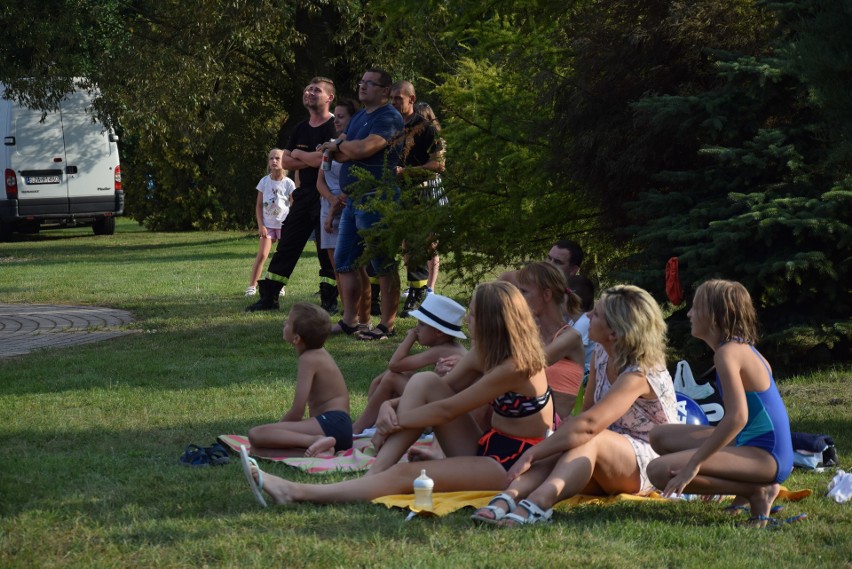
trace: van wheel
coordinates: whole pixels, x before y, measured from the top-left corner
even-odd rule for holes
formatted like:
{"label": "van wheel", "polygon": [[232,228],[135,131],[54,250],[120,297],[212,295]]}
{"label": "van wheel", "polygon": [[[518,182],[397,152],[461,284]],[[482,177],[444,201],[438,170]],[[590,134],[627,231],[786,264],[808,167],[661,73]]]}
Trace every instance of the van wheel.
{"label": "van wheel", "polygon": [[14,227],[11,223],[7,222],[0,221],[0,242],[5,242],[10,241],[14,232]]}
{"label": "van wheel", "polygon": [[96,220],[93,225],[93,231],[95,235],[113,235],[115,231],[115,217],[105,217]]}

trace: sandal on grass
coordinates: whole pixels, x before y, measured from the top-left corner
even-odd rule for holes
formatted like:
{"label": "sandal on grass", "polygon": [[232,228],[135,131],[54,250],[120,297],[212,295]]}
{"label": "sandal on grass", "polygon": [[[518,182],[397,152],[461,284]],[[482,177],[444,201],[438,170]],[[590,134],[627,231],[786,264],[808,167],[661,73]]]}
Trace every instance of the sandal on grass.
{"label": "sandal on grass", "polygon": [[761,529],[765,528],[770,529],[777,529],[783,526],[799,522],[807,518],[807,513],[799,513],[801,514],[784,519],[779,519],[761,515],[751,517],[741,524],[746,527],[752,527]]}
{"label": "sandal on grass", "polygon": [[[722,513],[735,514],[742,512],[750,513],[750,507],[746,505],[731,505],[727,507],[722,509]],[[774,514],[784,509],[784,505],[774,505],[770,510],[770,514]]]}
{"label": "sandal on grass", "polygon": [[[249,457],[247,450],[244,445],[240,445],[240,454],[241,462],[244,474],[257,501],[261,507],[268,507],[265,499],[262,494],[263,484],[263,472],[258,466],[256,460]],[[253,465],[257,472],[257,482],[252,474],[251,469]]]}
{"label": "sandal on grass", "polygon": [[360,331],[360,324],[350,325],[348,324],[341,319],[337,323],[335,327],[333,327],[331,333],[343,333],[347,335],[351,335],[356,333]]}
{"label": "sandal on grass", "polygon": [[191,444],[186,447],[184,454],[178,459],[181,465],[191,467],[205,467],[210,465],[210,458],[205,449],[195,444]]}
{"label": "sandal on grass", "polygon": [[[504,518],[510,512],[514,510],[517,506],[512,497],[505,493],[501,493],[491,499],[488,505],[477,510],[470,518],[476,522],[491,524],[496,523]],[[509,506],[508,511],[495,504],[500,501],[504,501]],[[491,512],[491,516],[483,515],[487,512]]]}
{"label": "sandal on grass", "polygon": [[384,324],[378,324],[376,327],[369,331],[360,333],[356,336],[358,340],[366,341],[381,340],[385,340],[395,335],[395,330],[389,330]]}
{"label": "sandal on grass", "polygon": [[518,507],[527,511],[527,516],[523,517],[513,512],[505,515],[503,519],[498,524],[505,527],[513,527],[521,525],[544,523],[549,523],[552,521],[553,509],[545,511],[533,503],[525,499],[518,502]]}
{"label": "sandal on grass", "polygon": [[230,463],[229,453],[225,447],[218,442],[216,442],[210,447],[204,449],[209,458],[210,465],[216,466],[228,464]]}

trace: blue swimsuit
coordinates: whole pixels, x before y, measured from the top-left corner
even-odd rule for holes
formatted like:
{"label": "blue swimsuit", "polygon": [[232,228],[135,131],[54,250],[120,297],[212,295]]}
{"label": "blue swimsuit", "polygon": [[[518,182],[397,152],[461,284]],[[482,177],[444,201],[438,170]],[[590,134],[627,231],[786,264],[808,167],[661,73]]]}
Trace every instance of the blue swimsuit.
{"label": "blue swimsuit", "polygon": [[[767,451],[777,462],[777,471],[775,482],[780,483],[787,479],[793,467],[793,452],[789,420],[786,409],[768,366],[754,346],[750,346],[754,353],[760,358],[767,370],[770,380],[770,385],[764,392],[745,392],[748,410],[747,423],[735,439],[735,446],[753,446]],[[718,393],[722,395],[722,386],[717,372],[716,382]]]}

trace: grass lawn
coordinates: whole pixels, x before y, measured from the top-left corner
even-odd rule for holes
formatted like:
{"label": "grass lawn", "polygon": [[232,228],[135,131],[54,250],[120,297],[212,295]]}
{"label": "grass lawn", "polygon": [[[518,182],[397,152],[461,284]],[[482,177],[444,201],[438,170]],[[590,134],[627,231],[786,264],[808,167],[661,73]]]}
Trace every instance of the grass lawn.
{"label": "grass lawn", "polygon": [[[809,513],[808,520],[773,531],[742,528],[716,504],[631,502],[607,506],[584,506],[557,512],[554,524],[512,531],[475,527],[464,510],[440,519],[405,521],[405,512],[371,504],[258,508],[235,461],[224,467],[197,469],[181,467],[177,460],[187,443],[209,446],[220,433],[245,433],[251,426],[277,420],[291,402],[296,365],[295,352],[281,341],[281,322],[287,306],[296,300],[316,301],[318,262],[310,243],[287,289],[281,312],[247,314],[242,294],[256,247],[256,236],[237,232],[150,233],[129,220],[119,220],[115,236],[94,237],[88,228],[51,231],[0,244],[0,302],[93,305],[125,309],[134,313],[133,334],[107,341],[0,360],[0,567],[384,567],[571,567],[849,567],[852,559],[851,504],[838,505],[824,495],[834,472],[814,473],[796,469],[786,484],[789,489],[813,488],[814,496],[787,506],[783,514]],[[852,370],[846,365],[780,380],[794,431],[833,434],[844,468],[852,457]],[[395,348],[395,341],[366,343],[335,336],[328,344],[350,386],[354,417],[363,409],[370,379],[381,371]],[[343,475],[311,476],[281,465],[265,465],[270,472],[300,481],[341,480]],[[441,291],[466,304],[471,291],[438,283]],[[404,332],[414,320],[402,320],[397,330]]]}

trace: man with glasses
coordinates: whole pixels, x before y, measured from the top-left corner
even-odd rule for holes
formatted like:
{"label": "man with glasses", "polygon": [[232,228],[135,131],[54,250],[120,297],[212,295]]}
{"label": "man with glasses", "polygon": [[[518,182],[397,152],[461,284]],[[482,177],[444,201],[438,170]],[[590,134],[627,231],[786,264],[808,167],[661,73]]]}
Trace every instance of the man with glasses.
{"label": "man with glasses", "polygon": [[328,255],[320,249],[320,196],[316,184],[323,153],[316,148],[336,136],[334,118],[329,109],[335,95],[335,87],[332,80],[324,77],[314,77],[303,92],[303,103],[310,116],[297,124],[289,138],[283,153],[283,166],[291,172],[295,172],[296,189],[289,215],[283,222],[277,248],[269,264],[266,278],[258,282],[260,300],[245,309],[249,311],[278,309],[278,296],[284,289],[311,235],[315,234],[320,264],[320,286],[322,307],[330,313],[337,310],[337,287],[334,270]]}
{"label": "man with glasses", "polygon": [[[366,279],[362,279],[363,268],[357,264],[364,250],[365,242],[360,232],[373,226],[381,220],[381,214],[369,207],[372,200],[379,199],[378,186],[366,187],[359,180],[357,173],[366,171],[376,181],[393,179],[393,172],[398,162],[402,142],[403,120],[398,111],[389,104],[391,77],[384,69],[370,67],[359,82],[359,99],[363,106],[352,118],[344,134],[335,141],[325,143],[323,147],[333,152],[333,158],[343,164],[340,175],[340,186],[349,198],[342,213],[335,256],[344,308],[343,316],[335,330],[351,334],[359,331],[357,319],[357,304],[362,297]],[[371,263],[379,277],[382,301],[381,321],[375,329],[358,333],[358,338],[364,340],[381,340],[393,335],[398,304],[400,281],[394,259],[373,259]],[[399,197],[397,188],[392,199]]]}

